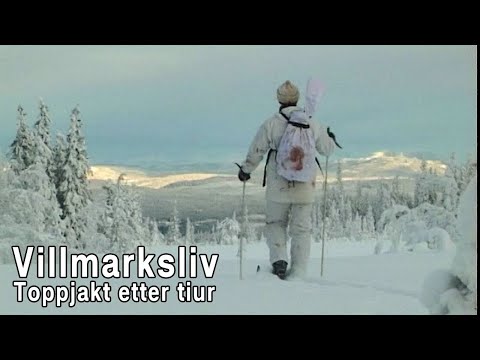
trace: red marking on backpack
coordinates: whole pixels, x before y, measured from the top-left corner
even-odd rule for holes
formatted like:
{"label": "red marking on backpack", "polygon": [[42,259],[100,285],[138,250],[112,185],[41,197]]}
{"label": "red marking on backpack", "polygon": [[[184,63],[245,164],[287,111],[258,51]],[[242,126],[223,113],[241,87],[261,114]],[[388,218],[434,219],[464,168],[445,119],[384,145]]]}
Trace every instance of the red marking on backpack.
{"label": "red marking on backpack", "polygon": [[303,160],[305,155],[304,150],[300,147],[296,146],[291,149],[290,154],[289,160],[293,163],[292,164],[291,168],[297,171],[299,171],[303,169]]}

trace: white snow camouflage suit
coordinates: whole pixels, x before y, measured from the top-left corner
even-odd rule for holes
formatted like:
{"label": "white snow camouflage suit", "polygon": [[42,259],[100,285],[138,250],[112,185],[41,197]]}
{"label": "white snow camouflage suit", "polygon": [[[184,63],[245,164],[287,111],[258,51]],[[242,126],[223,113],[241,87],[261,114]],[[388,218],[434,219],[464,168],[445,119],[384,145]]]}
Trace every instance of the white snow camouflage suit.
{"label": "white snow camouflage suit", "polygon": [[[275,156],[277,152],[273,151],[270,156],[266,170],[266,236],[270,254],[270,264],[282,259],[288,263],[287,248],[287,229],[290,214],[290,234],[292,241],[290,254],[291,258],[291,273],[301,277],[305,275],[310,254],[312,227],[311,211],[315,196],[316,185],[315,180],[307,183],[290,182],[277,174]],[[246,159],[241,165],[244,172],[250,174],[256,169],[270,149],[277,150],[288,123],[285,118],[278,112],[263,123],[250,145]],[[335,147],[334,141],[329,137],[325,128],[315,121],[310,119],[309,123],[314,135],[316,149],[321,155],[328,156],[332,154]],[[296,106],[290,106],[281,110],[289,118],[291,111],[303,110]]]}

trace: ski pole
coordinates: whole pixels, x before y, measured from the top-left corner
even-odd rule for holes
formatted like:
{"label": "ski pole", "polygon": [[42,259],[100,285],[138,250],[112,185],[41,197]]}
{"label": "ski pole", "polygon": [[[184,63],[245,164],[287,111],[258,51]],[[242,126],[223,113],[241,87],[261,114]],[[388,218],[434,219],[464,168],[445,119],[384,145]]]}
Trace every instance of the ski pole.
{"label": "ski pole", "polygon": [[325,174],[324,185],[324,193],[323,200],[324,202],[322,218],[322,243],[321,264],[321,277],[323,277],[324,261],[324,257],[325,235],[325,230],[326,226],[325,221],[326,217],[327,201],[327,188],[328,166],[328,161],[329,157],[327,155],[326,160]]}
{"label": "ski pole", "polygon": [[[243,280],[243,243],[244,231],[242,231],[239,241],[239,271],[240,269],[239,274],[240,280]],[[245,220],[246,213],[245,204],[246,182],[247,181],[243,181],[242,202],[241,201],[242,215],[242,227],[246,226],[245,225]],[[235,163],[240,169],[242,168],[239,164]]]}
{"label": "ski pole", "polygon": [[[240,240],[239,248],[240,252],[240,265],[239,263],[240,269],[240,280],[243,280],[243,248],[244,234],[245,228],[244,228],[242,234],[242,235],[239,240]],[[245,226],[245,220],[246,222],[245,215],[246,217],[245,210],[245,197],[246,187],[246,183],[244,180],[243,184],[242,203],[242,227],[246,227]]]}

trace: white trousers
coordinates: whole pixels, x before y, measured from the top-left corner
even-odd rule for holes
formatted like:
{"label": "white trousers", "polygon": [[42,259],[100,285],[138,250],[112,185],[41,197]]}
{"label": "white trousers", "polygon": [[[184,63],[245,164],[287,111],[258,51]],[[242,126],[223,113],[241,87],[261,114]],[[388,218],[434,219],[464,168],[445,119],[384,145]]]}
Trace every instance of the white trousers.
{"label": "white trousers", "polygon": [[[265,232],[270,253],[270,261],[272,264],[277,261],[283,260],[290,264],[291,272],[303,277],[306,273],[310,254],[312,235],[312,225],[311,214],[313,204],[298,204],[278,203],[267,199],[266,210],[266,227]],[[287,240],[289,235],[291,239],[290,253],[291,261],[288,261],[287,250]],[[287,226],[289,231],[287,232]]]}

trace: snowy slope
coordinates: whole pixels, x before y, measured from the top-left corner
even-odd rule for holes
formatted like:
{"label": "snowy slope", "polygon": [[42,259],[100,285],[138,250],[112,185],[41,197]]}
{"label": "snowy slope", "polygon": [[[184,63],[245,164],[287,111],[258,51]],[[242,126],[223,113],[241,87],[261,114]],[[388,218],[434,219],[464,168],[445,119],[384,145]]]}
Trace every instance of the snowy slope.
{"label": "snowy slope", "polygon": [[[274,276],[268,273],[267,249],[264,243],[248,244],[245,256],[245,267],[244,280],[239,280],[237,250],[237,246],[203,246],[198,248],[198,253],[220,253],[219,262],[213,279],[184,279],[180,281],[191,280],[194,285],[207,284],[217,286],[212,303],[180,303],[176,298],[175,287],[180,279],[120,279],[111,281],[113,295],[120,285],[128,285],[134,281],[145,281],[150,285],[170,285],[171,289],[167,303],[120,303],[114,295],[112,303],[78,304],[72,309],[65,306],[58,309],[51,305],[44,309],[37,303],[16,303],[15,298],[15,290],[12,286],[18,275],[13,265],[0,265],[0,314],[63,314],[67,313],[76,314],[428,314],[428,310],[421,304],[418,298],[423,279],[434,269],[449,267],[453,253],[428,251],[415,253],[404,253],[372,255],[374,244],[370,242],[331,242],[326,245],[325,275],[323,279],[319,276],[321,246],[316,243],[312,248],[312,259],[307,280],[280,281]],[[34,280],[30,278],[28,283],[47,284],[68,284],[68,280],[56,279],[48,279]],[[169,252],[175,254],[176,248],[164,246],[156,249],[157,253]],[[265,270],[256,274],[256,268],[259,263]],[[87,284],[91,279],[81,279],[78,284]],[[99,283],[103,283],[103,278],[95,279]],[[32,269],[30,277],[36,272]]]}
{"label": "snowy slope", "polygon": [[198,173],[158,176],[150,176],[140,171],[119,167],[97,166],[92,166],[91,169],[90,180],[107,180],[116,181],[121,174],[126,174],[125,178],[127,183],[142,187],[157,189],[165,187],[171,184],[178,183],[196,181],[209,179],[218,175]]}
{"label": "snowy slope", "polygon": [[[370,180],[386,178],[392,178],[396,176],[407,178],[411,177],[416,173],[420,172],[420,168],[422,160],[416,157],[390,153],[386,152],[376,152],[369,156],[364,158],[345,158],[341,160],[342,164],[344,179],[345,181],[352,180]],[[436,160],[427,160],[427,168],[433,170],[439,174],[444,174],[447,166],[440,161]]]}

